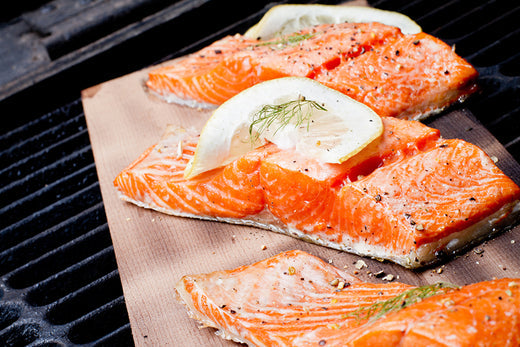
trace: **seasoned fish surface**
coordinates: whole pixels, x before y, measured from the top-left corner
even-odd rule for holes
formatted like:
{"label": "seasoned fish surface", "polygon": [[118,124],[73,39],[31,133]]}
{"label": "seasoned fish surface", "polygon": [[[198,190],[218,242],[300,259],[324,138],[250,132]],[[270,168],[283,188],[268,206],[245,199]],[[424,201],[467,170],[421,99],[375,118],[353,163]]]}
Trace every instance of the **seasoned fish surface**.
{"label": "seasoned fish surface", "polygon": [[[421,300],[407,304],[401,309],[405,293],[407,298],[419,295],[420,289],[401,283],[374,284],[361,281],[311,255],[301,251],[289,251],[260,262],[228,271],[222,271],[206,274],[184,276],[175,288],[179,298],[186,306],[190,316],[205,325],[219,329],[220,336],[253,346],[444,346],[518,346],[520,342],[520,279],[503,279],[476,283],[458,289],[444,288]],[[383,312],[375,310],[373,316],[361,315],[358,310],[397,298],[394,309]]]}
{"label": "seasoned fish surface", "polygon": [[251,40],[238,35],[226,37],[180,61],[152,70],[149,74],[147,85],[150,90],[167,100],[193,106],[218,105],[242,91],[260,82],[282,77],[295,76],[312,78],[369,106],[381,116],[390,116],[409,119],[418,119],[439,111],[475,91],[475,83],[478,73],[470,64],[456,54],[451,47],[433,36],[423,33],[403,35],[398,28],[375,23],[349,23],[320,25],[304,31],[268,41]]}
{"label": "seasoned fish surface", "polygon": [[123,199],[144,207],[173,215],[223,221],[260,227],[326,246],[362,255],[391,260],[406,267],[415,268],[437,261],[435,254],[441,252],[450,253],[486,236],[494,230],[513,223],[519,210],[520,188],[495,166],[492,160],[478,147],[464,141],[442,139],[438,131],[416,122],[383,117],[384,131],[382,137],[342,164],[328,164],[304,157],[293,150],[281,150],[272,143],[254,150],[225,166],[202,174],[192,179],[184,179],[183,172],[195,149],[198,138],[186,132],[169,128],[161,141],[148,149],[144,154],[116,177],[114,183]]}

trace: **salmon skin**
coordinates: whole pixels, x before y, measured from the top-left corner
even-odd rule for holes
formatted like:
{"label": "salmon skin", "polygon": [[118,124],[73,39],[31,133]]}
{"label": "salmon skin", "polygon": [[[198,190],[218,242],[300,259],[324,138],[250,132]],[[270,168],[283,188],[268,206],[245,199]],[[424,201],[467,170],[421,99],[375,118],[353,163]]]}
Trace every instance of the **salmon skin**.
{"label": "salmon skin", "polygon": [[398,28],[375,23],[349,23],[320,25],[285,37],[264,41],[247,39],[240,35],[228,36],[189,56],[172,64],[151,70],[147,84],[149,89],[166,100],[192,106],[212,106],[219,105],[236,94],[260,82],[280,77],[295,76],[312,78],[369,106],[381,116],[390,116],[408,119],[421,119],[444,108],[458,100],[462,100],[475,90],[475,81],[478,75],[477,71],[446,44],[438,39],[425,33],[404,35]]}
{"label": "salmon skin", "polygon": [[280,150],[275,144],[268,144],[252,151],[223,167],[207,172],[188,180],[183,177],[184,169],[194,153],[198,138],[196,134],[170,127],[158,144],[151,147],[115,178],[114,184],[123,200],[168,214],[254,226],[285,234],[313,243],[365,256],[389,260],[410,268],[416,268],[444,260],[444,255],[451,255],[514,223],[520,210],[520,188],[498,168],[485,152],[476,146],[461,140],[441,138],[439,131],[417,122],[383,117],[384,132],[380,138],[342,164],[327,164],[305,157],[294,150]]}
{"label": "salmon skin", "polygon": [[[501,279],[477,283],[458,288],[431,286],[418,288],[397,282],[382,284],[366,283],[305,252],[292,250],[248,266],[243,266],[233,270],[184,276],[175,287],[179,299],[187,307],[189,316],[201,322],[203,326],[217,328],[221,337],[254,346],[415,346],[459,346],[497,346],[520,346],[520,279]],[[394,309],[378,310],[374,304],[383,302]],[[411,300],[421,294],[425,297],[421,300]],[[369,307],[373,307],[372,316],[366,313]],[[437,288],[425,295],[426,288]]]}

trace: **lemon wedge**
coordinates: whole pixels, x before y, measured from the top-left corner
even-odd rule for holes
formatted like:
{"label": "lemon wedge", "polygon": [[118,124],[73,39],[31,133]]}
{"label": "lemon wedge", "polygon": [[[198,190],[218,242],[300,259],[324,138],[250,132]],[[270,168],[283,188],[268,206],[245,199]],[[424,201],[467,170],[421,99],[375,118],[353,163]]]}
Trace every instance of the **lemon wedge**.
{"label": "lemon wedge", "polygon": [[215,110],[202,129],[197,147],[193,157],[188,164],[184,172],[184,178],[189,179],[202,173],[225,165],[255,148],[271,142],[283,149],[294,148],[300,153],[325,163],[341,163],[356,154],[382,134],[383,126],[381,119],[373,110],[343,94],[306,77],[285,77],[260,83],[232,97]]}
{"label": "lemon wedge", "polygon": [[376,22],[400,28],[404,34],[414,34],[422,31],[421,27],[410,18],[400,13],[361,6],[316,5],[279,5],[273,7],[264,15],[260,21],[249,29],[244,35],[246,38],[268,40],[278,36],[289,34],[309,27],[321,24],[335,24],[347,22],[359,23],[366,22]]}

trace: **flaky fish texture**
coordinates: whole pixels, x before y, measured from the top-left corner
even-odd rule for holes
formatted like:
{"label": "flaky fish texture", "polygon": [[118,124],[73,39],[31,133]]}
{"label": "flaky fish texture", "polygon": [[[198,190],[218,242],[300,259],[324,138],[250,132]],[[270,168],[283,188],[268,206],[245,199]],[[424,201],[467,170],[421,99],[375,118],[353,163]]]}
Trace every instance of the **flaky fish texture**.
{"label": "flaky fish texture", "polygon": [[478,73],[469,63],[455,53],[452,48],[440,40],[426,33],[404,35],[398,28],[375,23],[349,23],[320,25],[288,36],[265,41],[247,39],[240,35],[225,37],[185,59],[151,70],[147,83],[148,89],[166,100],[192,106],[212,106],[219,105],[240,92],[260,82],[282,77],[295,76],[312,78],[369,106],[381,116],[391,116],[406,119],[421,119],[438,112],[456,101],[464,99],[477,89],[475,83]]}
{"label": "flaky fish texture", "polygon": [[451,254],[514,222],[519,212],[520,188],[497,167],[488,155],[476,146],[462,140],[441,138],[439,131],[417,122],[383,117],[384,131],[382,136],[359,153],[341,164],[326,164],[306,157],[292,150],[281,150],[272,143],[253,150],[227,165],[186,180],[183,175],[185,167],[194,154],[198,137],[186,131],[170,127],[158,144],[152,146],[133,163],[121,172],[114,181],[122,199],[167,214],[256,226],[295,237],[321,245],[361,255],[389,260],[410,268],[416,268],[438,261],[438,254]]}
{"label": "flaky fish texture", "polygon": [[352,346],[389,347],[398,346],[479,347],[492,346],[515,347],[520,345],[520,280],[507,278],[477,283],[458,288],[434,284],[419,288],[396,282],[381,284],[366,283],[305,252],[295,250],[282,253],[254,264],[227,271],[219,271],[207,274],[187,275],[180,280],[175,289],[181,302],[187,307],[189,315],[206,326],[218,329],[221,337],[255,346]]}

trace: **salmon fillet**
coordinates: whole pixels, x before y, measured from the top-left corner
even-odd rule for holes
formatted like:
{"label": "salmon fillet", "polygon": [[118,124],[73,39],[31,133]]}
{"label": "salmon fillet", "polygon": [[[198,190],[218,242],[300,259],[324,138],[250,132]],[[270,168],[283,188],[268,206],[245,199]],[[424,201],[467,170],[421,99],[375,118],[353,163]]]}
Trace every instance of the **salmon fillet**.
{"label": "salmon fillet", "polygon": [[[518,346],[520,342],[520,279],[504,279],[482,282],[455,289],[440,286],[427,297],[403,304],[405,296],[409,300],[426,289],[413,291],[415,287],[395,282],[383,284],[366,283],[305,252],[292,250],[248,266],[243,266],[233,270],[184,276],[175,287],[179,299],[187,307],[189,316],[201,322],[203,326],[217,328],[221,337],[254,346],[446,346]],[[376,303],[393,300],[397,308],[386,313],[374,309],[373,316],[367,316],[365,309]]]}
{"label": "salmon fillet", "polygon": [[424,33],[404,36],[398,28],[375,23],[349,23],[320,25],[285,37],[264,41],[251,40],[238,35],[226,37],[174,64],[157,68],[151,71],[147,83],[149,89],[166,100],[192,106],[212,106],[220,104],[242,91],[260,82],[281,77],[296,76],[315,79],[332,88],[338,90],[367,105],[380,115],[411,119],[418,119],[439,111],[458,100],[462,100],[475,90],[475,83],[478,73],[470,64],[453,52],[452,48],[436,38]]}
{"label": "salmon fillet", "polygon": [[355,156],[341,164],[326,164],[304,157],[293,150],[280,150],[274,143],[258,148],[223,167],[215,169],[188,180],[184,179],[183,172],[196,147],[197,135],[170,127],[159,143],[151,147],[115,178],[114,183],[122,199],[138,205],[172,215],[220,221],[254,226],[282,233],[321,245],[361,255],[390,260],[409,268],[415,268],[439,261],[442,255],[451,254],[515,222],[520,208],[520,188],[498,168],[480,148],[461,140],[448,140],[441,138],[438,130],[430,128],[416,121],[407,121],[385,116],[383,135]]}

